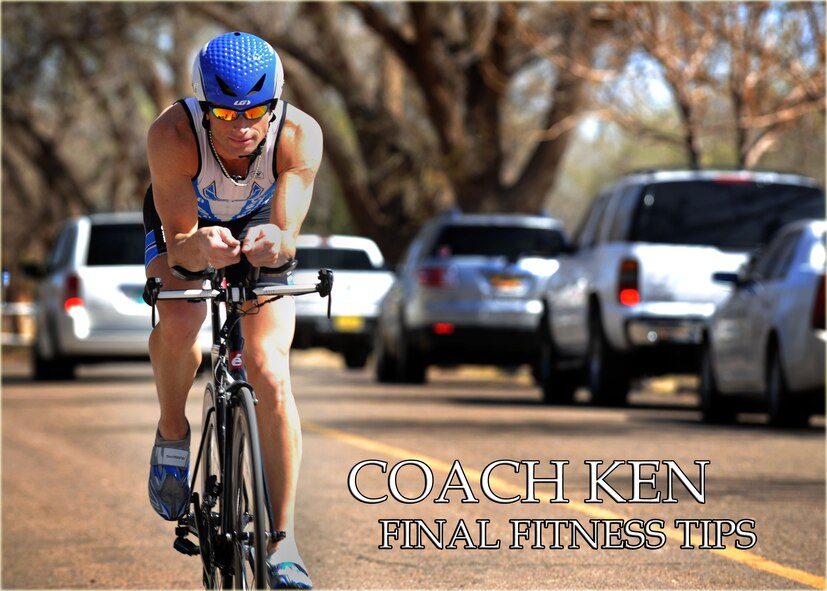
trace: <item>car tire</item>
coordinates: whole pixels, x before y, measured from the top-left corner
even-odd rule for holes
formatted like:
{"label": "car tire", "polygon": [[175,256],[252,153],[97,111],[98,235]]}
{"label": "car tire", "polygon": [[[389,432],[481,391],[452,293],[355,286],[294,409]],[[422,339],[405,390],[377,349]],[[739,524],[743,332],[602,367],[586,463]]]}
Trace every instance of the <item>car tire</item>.
{"label": "car tire", "polygon": [[[58,353],[55,341],[48,332],[43,335],[37,335],[31,350],[31,356],[32,372],[34,380],[39,381],[52,381],[73,380],[75,377],[75,372],[76,364],[72,359],[62,356]],[[45,353],[41,351],[41,343],[44,338],[49,340],[49,345],[47,348],[51,351],[51,355]]]}
{"label": "car tire", "polygon": [[400,327],[399,336],[397,364],[397,377],[399,382],[410,384],[424,384],[426,381],[427,367],[423,361],[420,353],[411,341],[410,336],[404,327]]}
{"label": "car tire", "polygon": [[795,400],[791,395],[788,387],[778,346],[774,346],[769,350],[768,359],[766,388],[769,416],[769,424],[775,427],[800,427],[808,424],[809,414],[805,409],[795,408]]}
{"label": "car tire", "polygon": [[375,363],[375,376],[378,383],[393,383],[397,382],[397,362],[395,357],[390,352],[387,347],[384,339],[381,335],[381,331],[377,330],[374,347]]}
{"label": "car tire", "polygon": [[342,354],[347,368],[355,370],[364,368],[366,366],[369,354],[369,350],[365,348],[348,349]]}
{"label": "car tire", "polygon": [[736,414],[732,403],[723,396],[719,391],[713,365],[711,345],[707,340],[703,345],[701,354],[699,387],[700,407],[703,421],[707,423],[718,424],[733,422]]}
{"label": "car tire", "polygon": [[557,368],[557,352],[546,320],[542,319],[539,329],[539,344],[538,359],[535,366],[535,377],[541,389],[543,403],[550,405],[567,405],[573,403],[575,393],[580,384],[580,377],[579,372],[568,370],[561,370]]}
{"label": "car tire", "polygon": [[626,405],[630,382],[629,374],[622,368],[622,357],[612,349],[605,336],[603,329],[599,311],[595,311],[592,315],[589,330],[589,338],[587,356],[587,384],[591,393],[591,404],[605,406],[622,406]]}

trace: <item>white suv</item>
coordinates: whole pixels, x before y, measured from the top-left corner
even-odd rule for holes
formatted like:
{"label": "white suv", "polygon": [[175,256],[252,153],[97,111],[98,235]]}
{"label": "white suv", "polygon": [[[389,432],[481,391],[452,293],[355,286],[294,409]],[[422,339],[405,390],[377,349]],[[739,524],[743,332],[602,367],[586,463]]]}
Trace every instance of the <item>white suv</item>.
{"label": "white suv", "polygon": [[546,402],[570,402],[577,386],[584,382],[591,391],[593,404],[623,404],[633,377],[671,373],[698,373],[703,327],[717,305],[729,294],[727,288],[712,281],[713,272],[737,270],[752,252],[765,246],[778,228],[796,219],[824,217],[824,192],[813,180],[801,176],[766,172],[684,171],[645,172],[628,175],[599,193],[574,240],[573,252],[559,258],[559,270],[551,278],[545,296],[540,338],[542,345],[541,381]]}
{"label": "white suv", "polygon": [[[394,274],[386,268],[382,253],[374,241],[360,236],[302,234],[298,237],[296,258],[298,262],[293,278],[296,283],[315,282],[320,268],[328,268],[334,271],[335,285],[331,298],[305,297],[296,299],[296,331],[293,345],[295,349],[322,347],[341,353],[348,368],[357,369],[365,366],[373,346],[374,336],[380,304],[394,280]],[[328,319],[328,302],[331,307],[331,317]]]}
{"label": "white suv", "polygon": [[[151,309],[142,299],[145,276],[143,260],[145,234],[141,214],[137,212],[91,214],[73,218],[63,223],[48,259],[45,274],[37,289],[36,300],[37,329],[32,351],[33,372],[35,379],[72,379],[78,364],[103,361],[148,359],[147,343],[151,328]],[[202,350],[209,350],[210,334],[206,328],[201,333]]]}

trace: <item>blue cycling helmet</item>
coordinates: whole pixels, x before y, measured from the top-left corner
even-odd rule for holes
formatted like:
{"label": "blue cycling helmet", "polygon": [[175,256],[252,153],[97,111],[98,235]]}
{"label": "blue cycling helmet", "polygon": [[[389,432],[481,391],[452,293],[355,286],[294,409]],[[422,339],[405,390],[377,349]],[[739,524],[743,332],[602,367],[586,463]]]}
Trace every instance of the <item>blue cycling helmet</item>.
{"label": "blue cycling helmet", "polygon": [[234,109],[241,109],[271,101],[280,97],[284,81],[283,69],[281,61],[274,48],[264,40],[251,34],[240,32],[231,32],[217,37],[206,43],[197,55],[194,62],[192,79],[195,96],[199,101]]}

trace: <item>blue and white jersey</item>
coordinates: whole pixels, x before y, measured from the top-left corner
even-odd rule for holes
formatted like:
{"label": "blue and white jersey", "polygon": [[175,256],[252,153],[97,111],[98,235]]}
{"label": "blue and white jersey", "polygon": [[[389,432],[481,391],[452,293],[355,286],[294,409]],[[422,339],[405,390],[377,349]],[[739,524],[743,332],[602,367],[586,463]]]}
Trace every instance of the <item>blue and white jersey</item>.
{"label": "blue and white jersey", "polygon": [[185,107],[198,145],[199,161],[198,169],[192,183],[197,199],[199,218],[212,221],[229,221],[246,216],[269,202],[272,198],[276,188],[277,177],[275,160],[277,143],[285,116],[287,103],[280,101],[281,109],[276,108],[276,115],[270,124],[261,153],[251,164],[246,178],[239,181],[242,186],[237,185],[225,176],[210,147],[207,131],[202,124],[203,114],[196,98],[188,98],[180,101]]}

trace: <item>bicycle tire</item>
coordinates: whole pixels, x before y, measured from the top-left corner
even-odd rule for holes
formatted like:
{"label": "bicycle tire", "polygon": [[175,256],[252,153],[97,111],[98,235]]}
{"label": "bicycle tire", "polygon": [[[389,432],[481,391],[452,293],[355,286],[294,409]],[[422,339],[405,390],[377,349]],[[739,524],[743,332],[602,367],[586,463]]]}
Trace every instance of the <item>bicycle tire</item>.
{"label": "bicycle tire", "polygon": [[260,443],[252,392],[247,387],[241,387],[236,394],[231,412],[232,438],[231,446],[230,489],[229,509],[233,530],[234,554],[233,558],[234,576],[234,587],[244,589],[267,588],[266,558],[268,517],[266,508]]}
{"label": "bicycle tire", "polygon": [[[221,461],[221,450],[218,438],[218,431],[214,392],[212,384],[208,384],[205,390],[202,408],[202,421],[203,427],[202,436],[204,440],[201,462],[198,473],[199,506],[195,508],[202,565],[203,583],[206,589],[232,588],[232,578],[227,568],[221,568],[221,564],[228,564],[228,561],[220,556],[221,550],[218,540],[222,511],[222,503],[221,484],[222,480]],[[214,497],[213,503],[208,501],[209,497]]]}

